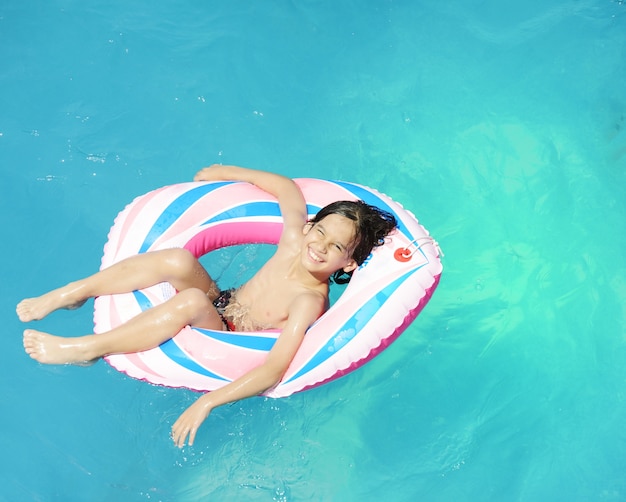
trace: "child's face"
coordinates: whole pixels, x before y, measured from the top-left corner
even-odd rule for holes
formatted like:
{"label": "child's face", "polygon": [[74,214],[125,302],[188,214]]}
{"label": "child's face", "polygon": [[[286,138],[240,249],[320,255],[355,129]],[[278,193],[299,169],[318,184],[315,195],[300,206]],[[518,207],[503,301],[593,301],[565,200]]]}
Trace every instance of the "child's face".
{"label": "child's face", "polygon": [[354,222],[347,218],[336,214],[330,214],[315,224],[307,224],[304,229],[303,261],[308,270],[330,275],[341,269],[347,272],[354,270],[358,265],[352,258],[352,253],[354,249],[355,231]]}

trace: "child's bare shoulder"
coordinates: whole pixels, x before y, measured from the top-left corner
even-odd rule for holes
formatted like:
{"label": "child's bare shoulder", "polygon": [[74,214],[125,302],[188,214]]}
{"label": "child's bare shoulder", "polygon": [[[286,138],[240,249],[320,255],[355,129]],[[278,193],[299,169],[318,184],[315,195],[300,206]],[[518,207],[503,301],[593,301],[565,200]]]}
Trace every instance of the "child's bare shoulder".
{"label": "child's bare shoulder", "polygon": [[289,319],[294,320],[300,319],[308,325],[316,320],[328,309],[328,295],[319,290],[306,288],[300,291],[292,297],[288,311],[288,315]]}

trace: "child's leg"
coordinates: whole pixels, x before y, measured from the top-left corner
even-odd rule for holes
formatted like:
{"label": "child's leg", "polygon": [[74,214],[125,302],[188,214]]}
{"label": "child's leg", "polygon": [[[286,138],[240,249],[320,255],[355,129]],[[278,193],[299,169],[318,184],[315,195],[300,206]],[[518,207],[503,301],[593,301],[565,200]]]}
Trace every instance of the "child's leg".
{"label": "child's leg", "polygon": [[59,364],[74,363],[92,360],[110,354],[135,352],[152,348],[171,338],[189,324],[210,329],[223,329],[222,322],[206,293],[199,289],[194,288],[184,290],[164,303],[147,310],[117,328],[104,333],[73,338],[59,337],[33,330],[24,330],[24,350],[34,359],[45,364]]}
{"label": "child's leg", "polygon": [[217,286],[196,258],[185,249],[170,249],[142,254],[125,259],[93,275],[49,292],[39,297],[23,300],[16,308],[19,318],[24,322],[41,319],[53,311],[62,308],[76,308],[89,298],[101,295],[129,292],[163,282],[169,282],[179,291],[190,288],[198,288],[208,294],[211,299],[215,299],[219,292]]}

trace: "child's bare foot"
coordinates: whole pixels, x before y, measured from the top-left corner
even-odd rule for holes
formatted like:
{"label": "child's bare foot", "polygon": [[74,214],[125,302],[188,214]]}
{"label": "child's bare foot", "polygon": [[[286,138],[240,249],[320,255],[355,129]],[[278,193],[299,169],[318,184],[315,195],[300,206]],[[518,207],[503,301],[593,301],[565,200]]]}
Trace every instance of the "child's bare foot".
{"label": "child's bare foot", "polygon": [[69,285],[61,288],[56,289],[38,297],[25,299],[18,304],[16,310],[18,316],[21,321],[26,322],[42,319],[54,310],[64,308],[69,310],[78,308],[84,304],[86,300],[82,299],[76,300],[75,288]]}
{"label": "child's bare foot", "polygon": [[85,341],[85,337],[71,338],[60,337],[34,330],[28,329],[24,331],[23,339],[24,349],[29,356],[41,363],[48,364],[73,364],[86,365],[93,364],[97,359],[92,358],[88,351],[88,342]]}

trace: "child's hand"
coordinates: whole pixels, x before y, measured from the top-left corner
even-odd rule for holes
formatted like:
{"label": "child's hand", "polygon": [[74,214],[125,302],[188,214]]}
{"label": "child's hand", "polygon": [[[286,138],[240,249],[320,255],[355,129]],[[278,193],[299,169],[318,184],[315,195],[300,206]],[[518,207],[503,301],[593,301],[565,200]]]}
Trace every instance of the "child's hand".
{"label": "child's hand", "polygon": [[185,410],[172,426],[172,438],[175,444],[180,448],[184,447],[187,437],[189,437],[188,445],[192,447],[198,428],[211,412],[212,408],[208,400],[207,393],[189,407]]}
{"label": "child's hand", "polygon": [[196,173],[193,179],[195,181],[215,181],[221,179],[216,168],[220,166],[218,163],[209,167],[205,167]]}

